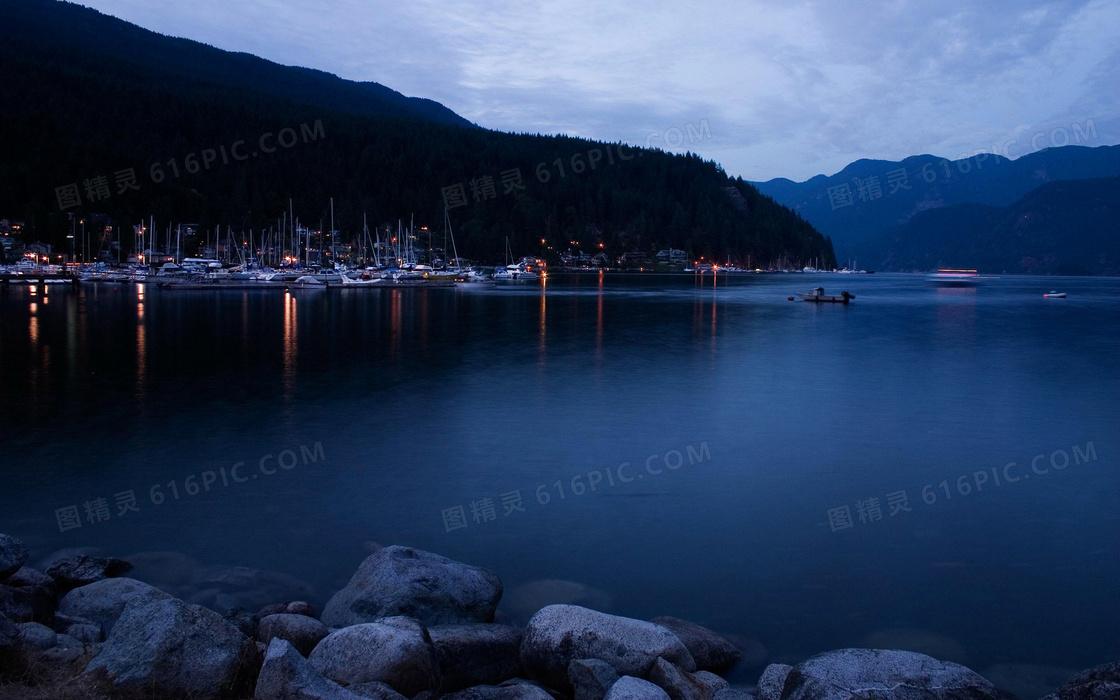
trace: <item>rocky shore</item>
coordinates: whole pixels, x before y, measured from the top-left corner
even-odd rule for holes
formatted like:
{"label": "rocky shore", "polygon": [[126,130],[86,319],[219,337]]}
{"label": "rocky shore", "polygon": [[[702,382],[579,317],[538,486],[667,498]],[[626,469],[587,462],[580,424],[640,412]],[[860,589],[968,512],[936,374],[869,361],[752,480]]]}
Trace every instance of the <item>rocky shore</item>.
{"label": "rocky shore", "polygon": [[[157,587],[129,577],[133,562],[78,553],[58,558],[40,570],[27,566],[28,550],[17,539],[0,534],[0,698],[86,699],[99,698],[248,698],[290,700],[390,700],[447,698],[451,700],[914,700],[1013,700],[1017,697],[965,666],[909,651],[886,649],[844,649],[824,652],[795,665],[769,664],[753,687],[733,687],[721,675],[741,660],[743,650],[730,640],[695,623],[665,616],[648,621],[616,616],[575,604],[551,604],[534,611],[523,627],[498,615],[504,587],[495,573],[413,548],[393,546],[374,551],[320,612],[301,600],[265,600],[272,579],[246,570],[207,572],[213,585],[183,600],[174,586]],[[1045,700],[1120,700],[1119,662],[1087,670],[1069,679]],[[235,600],[219,584],[231,577],[248,579],[260,608],[255,611],[233,606],[223,615],[211,609]]]}

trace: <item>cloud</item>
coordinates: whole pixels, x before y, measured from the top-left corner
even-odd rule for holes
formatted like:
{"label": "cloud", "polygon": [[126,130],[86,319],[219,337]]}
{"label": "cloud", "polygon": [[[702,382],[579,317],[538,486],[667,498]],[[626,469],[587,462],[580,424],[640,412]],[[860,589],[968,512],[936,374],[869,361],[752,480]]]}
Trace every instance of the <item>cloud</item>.
{"label": "cloud", "polygon": [[773,5],[751,0],[718,0],[701,6],[658,0],[610,3],[469,0],[452,4],[425,0],[394,4],[357,1],[197,0],[188,6],[152,4],[143,0],[86,0],[98,9],[162,32],[261,55],[278,62],[316,67],[353,79],[378,81],[402,92],[438,100],[479,125],[508,131],[562,133],[642,144],[649,134],[707,121],[712,137],[683,146],[722,163],[729,172],[753,179],[781,176],[803,179],[863,157],[898,159],[922,151],[951,157],[985,148],[1025,132],[1094,120],[1101,144],[1116,142],[1120,110],[1115,83],[1120,55],[1120,6],[1109,0],[950,0],[936,4],[912,0],[805,0]]}

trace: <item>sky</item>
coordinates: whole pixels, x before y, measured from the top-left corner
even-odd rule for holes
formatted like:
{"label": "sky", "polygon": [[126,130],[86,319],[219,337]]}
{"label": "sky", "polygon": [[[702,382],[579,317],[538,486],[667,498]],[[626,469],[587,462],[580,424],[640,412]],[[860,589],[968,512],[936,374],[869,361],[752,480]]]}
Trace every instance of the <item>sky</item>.
{"label": "sky", "polygon": [[923,152],[956,159],[984,151],[1011,157],[1065,143],[1096,146],[1120,143],[1120,2],[1113,0],[889,0],[880,1],[826,0],[681,2],[480,0],[387,2],[373,0],[195,0],[189,3],[155,3],[150,0],[79,0],[83,4],[155,31],[201,41],[223,49],[248,52],[283,64],[313,67],[355,80],[375,81],[410,96],[433,98],[480,126],[504,131],[558,133],[696,153],[751,181],[782,177],[801,181],[819,173],[833,174],[860,157],[897,160]]}

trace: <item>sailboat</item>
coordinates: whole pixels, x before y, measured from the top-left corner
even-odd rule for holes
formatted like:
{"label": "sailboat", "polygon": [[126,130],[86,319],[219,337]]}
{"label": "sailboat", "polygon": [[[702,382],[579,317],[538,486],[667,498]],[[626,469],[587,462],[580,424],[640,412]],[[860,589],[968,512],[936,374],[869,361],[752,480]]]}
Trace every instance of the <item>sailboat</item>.
{"label": "sailboat", "polygon": [[497,281],[530,281],[539,279],[539,275],[531,270],[531,266],[524,262],[516,263],[512,263],[513,256],[508,237],[505,238],[506,254],[506,265],[496,270],[493,275],[493,279]]}

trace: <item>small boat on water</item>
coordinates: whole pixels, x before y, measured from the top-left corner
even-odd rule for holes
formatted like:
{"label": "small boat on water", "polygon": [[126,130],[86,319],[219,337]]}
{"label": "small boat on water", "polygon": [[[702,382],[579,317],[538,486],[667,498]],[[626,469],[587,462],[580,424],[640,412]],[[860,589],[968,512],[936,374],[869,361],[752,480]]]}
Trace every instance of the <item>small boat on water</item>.
{"label": "small boat on water", "polygon": [[835,303],[848,304],[855,296],[846,291],[842,291],[840,295],[825,295],[823,287],[817,287],[809,292],[796,294],[803,300],[808,302],[823,303]]}
{"label": "small boat on water", "polygon": [[1068,295],[1064,292],[1050,291],[1049,293],[1043,294],[1044,298],[1065,299]]}
{"label": "small boat on water", "polygon": [[969,287],[978,285],[981,279],[976,269],[940,269],[936,272],[927,276],[927,280],[931,283],[939,286],[948,287]]}

